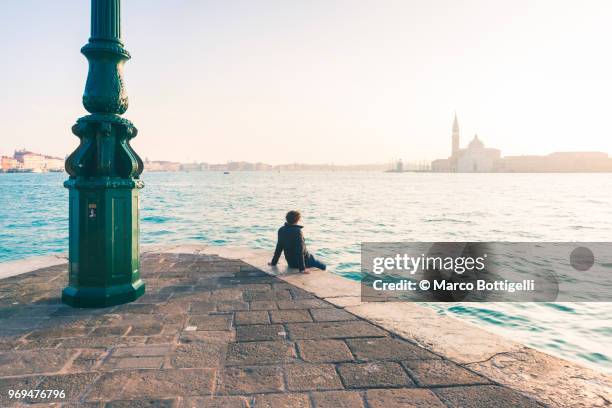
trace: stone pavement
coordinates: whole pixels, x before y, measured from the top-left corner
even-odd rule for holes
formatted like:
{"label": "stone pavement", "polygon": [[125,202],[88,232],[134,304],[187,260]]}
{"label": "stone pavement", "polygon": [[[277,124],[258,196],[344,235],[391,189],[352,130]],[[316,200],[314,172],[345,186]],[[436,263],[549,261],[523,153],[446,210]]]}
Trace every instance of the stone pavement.
{"label": "stone pavement", "polygon": [[[535,401],[399,337],[275,277],[266,274],[239,260],[229,260],[213,255],[149,253],[142,256],[141,267],[148,292],[135,303],[103,309],[73,309],[60,303],[59,295],[67,280],[67,265],[59,265],[0,280],[0,407],[27,406],[52,407],[284,407],[291,408],[312,407],[331,408],[354,407],[386,408],[403,407],[541,407]],[[64,390],[64,399],[9,398],[9,390]]]}

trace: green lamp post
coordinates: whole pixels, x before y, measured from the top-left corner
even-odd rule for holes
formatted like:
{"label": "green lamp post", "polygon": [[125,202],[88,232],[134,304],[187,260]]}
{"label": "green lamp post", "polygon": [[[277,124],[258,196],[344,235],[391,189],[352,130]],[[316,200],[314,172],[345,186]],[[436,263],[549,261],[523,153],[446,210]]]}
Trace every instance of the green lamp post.
{"label": "green lamp post", "polygon": [[145,285],[139,275],[139,191],[144,185],[139,177],[143,170],[143,162],[130,146],[129,141],[137,135],[137,130],[130,121],[121,117],[128,107],[128,99],[123,83],[122,68],[131,55],[123,48],[120,30],[120,0],[91,0],[91,36],[88,42],[81,50],[88,60],[89,68],[82,104],[90,114],[78,119],[71,131],[81,140],[79,146],[66,160],[65,168],[70,177],[63,185],[69,189],[69,284],[62,292],[62,302],[74,307],[104,307],[133,301],[144,293]]}

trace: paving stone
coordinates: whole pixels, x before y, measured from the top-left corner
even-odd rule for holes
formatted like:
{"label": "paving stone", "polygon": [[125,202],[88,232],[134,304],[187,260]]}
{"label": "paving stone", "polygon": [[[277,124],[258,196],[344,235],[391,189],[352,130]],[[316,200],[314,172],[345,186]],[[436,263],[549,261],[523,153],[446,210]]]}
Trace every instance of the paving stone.
{"label": "paving stone", "polygon": [[[170,323],[170,316],[163,315],[147,314],[126,314],[124,315],[120,315],[120,320],[116,321],[106,324],[100,324],[100,326],[115,325],[129,326],[133,326],[153,324]],[[173,321],[177,316],[173,315],[171,317]]]}
{"label": "paving stone", "polygon": [[68,316],[56,316],[44,320],[39,327],[40,329],[47,328],[53,328],[53,329],[62,327],[63,328],[77,328],[90,327],[100,325],[107,325],[98,323],[96,324],[89,324],[93,320],[97,320],[97,317],[90,317],[84,316],[80,317]]}
{"label": "paving stone", "polygon": [[171,294],[167,293],[145,293],[145,294],[138,299],[137,299],[135,303],[163,303],[169,300]]}
{"label": "paving stone", "polygon": [[[271,284],[267,283],[239,283],[234,287],[241,290],[253,292],[257,291],[262,292],[267,292],[272,290],[272,288]],[[243,280],[246,278],[242,278],[241,280]]]}
{"label": "paving stone", "polygon": [[179,294],[192,292],[194,289],[192,285],[174,285],[172,286],[166,286],[160,289],[158,293],[161,294]]}
{"label": "paving stone", "polygon": [[222,289],[217,289],[212,292],[210,296],[210,301],[218,301],[239,300],[243,300],[243,291],[238,289],[230,288],[224,288]]}
{"label": "paving stone", "polygon": [[[28,343],[24,343],[17,340],[10,340],[6,337],[2,337],[4,338],[0,338],[0,351],[12,351],[18,349],[20,345],[23,345]],[[55,346],[60,343],[61,343],[61,339],[51,339],[51,342],[55,342]],[[35,345],[34,348],[40,348]],[[27,348],[31,350],[32,347]],[[1,321],[0,324],[1,326]],[[46,348],[48,347],[43,347]]]}
{"label": "paving stone", "polygon": [[230,315],[196,315],[190,317],[188,323],[189,326],[196,326],[198,331],[223,330],[230,330],[231,326],[231,320],[232,320]]}
{"label": "paving stone", "polygon": [[13,316],[13,318],[3,319],[2,324],[3,331],[8,332],[10,329],[16,333],[20,333],[22,334],[28,331],[36,329],[40,325],[45,322],[46,318],[24,317],[20,318],[17,316]]}
{"label": "paving stone", "polygon": [[285,366],[285,372],[288,390],[295,391],[323,390],[343,389],[342,384],[336,372],[334,365],[330,364],[294,364]]}
{"label": "paving stone", "polygon": [[171,358],[172,365],[176,368],[204,368],[208,367],[213,368],[219,366],[223,356],[226,351],[226,344],[219,342],[192,342],[194,343],[182,344],[177,345],[174,355]]}
{"label": "paving stone", "polygon": [[175,335],[157,335],[153,336],[147,337],[146,344],[169,344],[174,342],[176,337]]}
{"label": "paving stone", "polygon": [[245,311],[249,309],[249,305],[248,302],[241,301],[235,300],[229,301],[221,301],[217,302],[217,309],[219,312],[236,311]]}
{"label": "paving stone", "polygon": [[270,312],[272,323],[281,323],[304,322],[312,322],[312,318],[308,310],[275,310]]}
{"label": "paving stone", "polygon": [[112,357],[134,357],[157,356],[164,356],[170,353],[170,345],[145,345],[147,346],[123,347],[118,347],[114,349],[112,353]]}
{"label": "paving stone", "polygon": [[148,304],[140,303],[142,304],[134,303],[129,303],[131,304],[126,304],[118,306],[114,309],[114,313],[127,314],[152,314],[155,310],[155,304]]}
{"label": "paving stone", "polygon": [[340,364],[338,369],[346,388],[365,388],[386,387],[409,386],[413,385],[412,381],[406,374],[399,364],[394,362],[373,362],[371,363],[348,363]]}
{"label": "paving stone", "polygon": [[65,339],[61,344],[61,348],[107,348],[115,346],[128,346],[132,345],[145,344],[146,340],[146,337],[136,336],[130,337],[106,336],[104,337],[93,337],[75,338]]}
{"label": "paving stone", "polygon": [[151,370],[117,371],[105,373],[90,387],[86,400],[106,400],[112,395],[116,400],[129,399],[165,399],[177,396],[194,396],[210,394],[212,390],[214,374],[214,370],[208,369],[171,369],[167,370]]}
{"label": "paving stone", "polygon": [[445,408],[445,406],[436,396],[432,391],[424,389],[376,389],[366,391],[366,398],[370,408],[418,408],[422,407],[435,408]]}
{"label": "paving stone", "polygon": [[490,385],[482,386],[469,386],[463,387],[441,388],[433,390],[440,399],[450,408],[485,408],[489,407],[502,408],[542,408],[539,404],[533,400],[522,395],[508,388]]}
{"label": "paving stone", "polygon": [[211,342],[221,342],[225,343],[235,341],[235,331],[190,331],[188,332],[184,331],[180,333],[179,342],[183,343],[187,343],[196,341]]}
{"label": "paving stone", "polygon": [[272,301],[254,301],[250,302],[250,310],[272,310],[277,309],[277,307],[276,302]]}
{"label": "paving stone", "polygon": [[279,290],[284,289],[290,289],[295,287],[293,285],[283,281],[278,280],[272,284],[273,289]]}
{"label": "paving stone", "polygon": [[327,322],[328,321],[339,321],[356,320],[357,317],[349,313],[344,310],[336,308],[327,308],[323,309],[313,309],[310,311],[315,321]]}
{"label": "paving stone", "polygon": [[84,336],[90,332],[91,332],[91,328],[81,327],[55,327],[57,328],[52,328],[40,330],[37,330],[27,335],[26,339],[31,340],[43,339],[62,338],[67,338],[80,336]]}
{"label": "paving stone", "polygon": [[200,397],[184,399],[180,404],[180,408],[249,408],[249,401],[250,397],[234,396],[213,396],[211,397]]}
{"label": "paving stone", "polygon": [[187,316],[186,312],[181,314],[155,315],[152,316],[157,317],[156,321],[161,323],[165,326],[162,329],[162,333],[166,326],[173,324],[184,325],[187,320]]}
{"label": "paving stone", "polygon": [[107,402],[104,406],[104,408],[174,408],[178,406],[178,401],[173,399],[146,399],[142,400],[131,400],[113,401]]}
{"label": "paving stone", "polygon": [[289,286],[289,290],[291,294],[293,299],[312,299],[316,298],[313,294],[305,290],[293,286]]}
{"label": "paving stone", "polygon": [[70,372],[77,372],[90,371],[108,355],[108,351],[101,349],[84,349],[79,351],[79,355],[73,360],[71,365],[69,369]]}
{"label": "paving stone", "polygon": [[123,358],[110,358],[104,362],[101,369],[160,369],[164,362],[164,357],[125,357]]}
{"label": "paving stone", "polygon": [[234,323],[237,325],[266,324],[271,323],[267,311],[243,311],[241,312],[235,312]]}
{"label": "paving stone", "polygon": [[281,392],[283,388],[283,377],[280,367],[274,366],[259,366],[257,367],[230,367],[225,369],[221,376],[222,380],[219,389],[220,394],[231,395],[250,394],[274,392]]}
{"label": "paving stone", "polygon": [[240,261],[240,271],[235,274],[235,276],[240,278],[243,282],[245,278],[252,282],[260,282],[275,283],[280,282],[278,278],[271,276],[257,268],[250,265],[243,261]]}
{"label": "paving stone", "polygon": [[301,358],[305,361],[314,363],[333,362],[343,362],[352,361],[353,357],[350,351],[344,341],[338,340],[306,340],[304,341],[298,341],[297,344]]}
{"label": "paving stone", "polygon": [[293,339],[314,339],[337,338],[367,337],[386,336],[386,332],[371,324],[365,321],[348,321],[344,322],[331,322],[309,323],[291,323],[287,325],[290,337]]}
{"label": "paving stone", "polygon": [[208,293],[208,296],[201,300],[210,300],[212,291],[218,290],[221,286],[219,283],[219,278],[225,276],[229,276],[233,274],[229,273],[222,273],[207,271],[206,276],[201,278],[197,280],[194,286],[194,290],[198,293]]}
{"label": "paving stone", "polygon": [[[192,301],[210,301],[211,292],[197,287],[197,282],[194,286],[194,292],[190,293],[184,293],[178,294],[169,299],[169,302],[175,303],[179,303],[187,307]],[[214,280],[211,276],[210,278],[202,278],[207,282]]]}
{"label": "paving stone", "polygon": [[41,373],[52,373],[61,370],[76,352],[74,350],[58,349],[38,349],[36,350],[10,351],[0,353],[0,376],[14,376]]}
{"label": "paving stone", "polygon": [[55,312],[52,313],[51,316],[58,316],[89,317],[97,315],[108,314],[113,311],[114,307],[110,307],[97,309],[83,309],[73,308],[66,305],[60,305]]}
{"label": "paving stone", "polygon": [[64,391],[66,397],[48,398],[27,399],[28,403],[41,402],[63,402],[77,400],[83,393],[96,379],[101,374],[94,372],[88,373],[79,373],[63,375],[45,376],[35,389],[46,390],[55,390]]}
{"label": "paving stone", "polygon": [[[27,297],[23,290],[29,286],[35,286],[32,281],[28,282],[21,274],[14,277],[22,280],[13,286],[9,285],[6,278],[2,280],[2,290],[7,296],[0,300],[4,306],[2,312],[0,312],[0,317],[4,318],[9,317],[15,318],[39,316],[44,317],[60,315],[60,311],[64,312],[70,308],[62,304],[54,305],[37,305],[27,301]],[[91,315],[88,313],[82,313],[78,315],[71,313],[70,316],[76,316]],[[33,287],[28,292],[36,291]]]}
{"label": "paving stone", "polygon": [[154,313],[159,314],[182,314],[186,313],[189,307],[189,304],[177,301],[173,301],[175,302],[170,302],[162,304],[156,304],[155,306]]}
{"label": "paving stone", "polygon": [[253,341],[276,340],[280,340],[285,339],[286,335],[284,327],[281,325],[249,325],[245,326],[236,326],[236,337],[237,341]]}
{"label": "paving stone", "polygon": [[130,330],[127,336],[151,336],[156,335],[161,333],[163,326],[158,323],[150,323],[152,324],[136,325],[132,325]]}
{"label": "paving stone", "polygon": [[296,358],[295,348],[292,343],[281,341],[262,341],[260,342],[253,342],[233,343],[229,344],[226,359],[226,365],[258,365],[277,364],[293,362]]}
{"label": "paving stone", "polygon": [[[181,324],[164,324],[162,327],[161,333],[159,334],[166,335],[175,335],[177,334],[184,329],[185,325],[184,323],[179,323]],[[130,333],[128,333],[129,337]]]}
{"label": "paving stone", "polygon": [[439,359],[438,356],[421,347],[401,340],[390,338],[371,338],[366,339],[351,339],[347,340],[347,344],[357,359],[366,361],[385,360],[398,360],[431,359]]}
{"label": "paving stone", "polygon": [[91,336],[97,337],[98,336],[122,336],[126,334],[130,328],[130,326],[104,326],[95,328],[91,334]]}
{"label": "paving stone", "polygon": [[351,391],[328,391],[326,392],[312,392],[312,398],[316,408],[364,408],[364,405],[362,397],[359,392]]}
{"label": "paving stone", "polygon": [[[6,351],[15,350],[27,350],[52,348],[58,348],[59,345],[63,343],[64,339],[39,339],[31,341],[24,340],[20,342],[8,342],[14,346],[9,348],[3,349]],[[4,343],[0,341],[0,344]]]}
{"label": "paving stone", "polygon": [[306,394],[286,393],[281,394],[267,394],[257,395],[254,400],[253,408],[311,408],[310,400]]}
{"label": "paving stone", "polygon": [[322,300],[318,299],[304,299],[300,300],[281,300],[277,302],[278,309],[303,309],[326,308],[334,308],[334,306]]}
{"label": "paving stone", "polygon": [[191,302],[189,310],[190,315],[191,314],[207,314],[216,310],[216,304],[215,302],[205,301],[198,301],[194,302]]}
{"label": "paving stone", "polygon": [[[75,402],[73,403],[69,403],[63,404],[62,403],[61,408],[105,408],[105,404],[102,402]],[[48,408],[57,408],[57,405],[53,405],[55,406],[51,406]],[[38,404],[33,406],[34,407],[38,408]]]}
{"label": "paving stone", "polygon": [[451,361],[443,360],[411,360],[402,362],[402,364],[416,381],[418,385],[427,387],[432,386],[466,385],[471,384],[484,384],[491,383],[487,379],[464,368],[457,365]]}
{"label": "paving stone", "polygon": [[265,292],[255,291],[245,291],[244,294],[243,299],[248,302],[253,301],[258,301],[267,300],[271,301],[290,300],[292,296],[288,290],[284,290],[276,291],[270,290]]}

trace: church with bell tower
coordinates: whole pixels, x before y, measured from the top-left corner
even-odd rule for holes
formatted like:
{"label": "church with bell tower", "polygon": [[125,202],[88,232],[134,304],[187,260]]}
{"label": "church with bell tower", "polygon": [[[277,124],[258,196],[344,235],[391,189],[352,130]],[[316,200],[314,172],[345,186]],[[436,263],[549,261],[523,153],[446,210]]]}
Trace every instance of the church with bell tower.
{"label": "church with bell tower", "polygon": [[445,159],[439,159],[432,162],[432,171],[443,172],[493,172],[498,170],[498,166],[501,156],[500,150],[492,148],[486,148],[483,142],[475,135],[466,148],[460,148],[460,128],[456,112],[455,114],[452,127],[451,144],[451,154],[449,158]]}

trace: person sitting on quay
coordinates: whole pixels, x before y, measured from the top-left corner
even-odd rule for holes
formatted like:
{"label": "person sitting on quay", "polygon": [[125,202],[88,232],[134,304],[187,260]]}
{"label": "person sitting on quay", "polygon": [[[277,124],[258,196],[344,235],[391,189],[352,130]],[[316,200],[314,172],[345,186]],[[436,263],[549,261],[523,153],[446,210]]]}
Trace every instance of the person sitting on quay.
{"label": "person sitting on quay", "polygon": [[273,266],[277,265],[279,259],[282,251],[289,267],[298,269],[300,273],[308,273],[305,268],[317,268],[322,270],[326,270],[326,265],[309,253],[306,247],[304,237],[302,230],[303,226],[297,224],[302,217],[299,211],[291,210],[286,215],[286,222],[278,231],[278,237],[274,255],[269,265]]}

